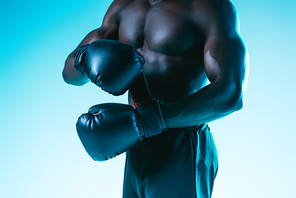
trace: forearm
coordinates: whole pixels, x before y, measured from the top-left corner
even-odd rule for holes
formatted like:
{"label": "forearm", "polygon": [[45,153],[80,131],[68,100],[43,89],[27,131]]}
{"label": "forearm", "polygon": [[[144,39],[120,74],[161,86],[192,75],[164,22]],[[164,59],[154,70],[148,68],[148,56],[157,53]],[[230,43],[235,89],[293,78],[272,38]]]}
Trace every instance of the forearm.
{"label": "forearm", "polygon": [[75,69],[74,64],[75,58],[77,51],[77,49],[76,49],[68,56],[65,62],[65,66],[62,74],[63,76],[64,81],[69,84],[76,85],[78,86],[83,85],[89,81],[89,79],[85,76]]}
{"label": "forearm", "polygon": [[242,108],[242,90],[240,86],[233,84],[226,86],[221,85],[217,82],[209,85],[189,96],[184,98],[178,102],[166,105],[162,105],[161,109],[163,114],[164,120],[168,128],[174,128],[191,126],[210,122],[228,115]]}

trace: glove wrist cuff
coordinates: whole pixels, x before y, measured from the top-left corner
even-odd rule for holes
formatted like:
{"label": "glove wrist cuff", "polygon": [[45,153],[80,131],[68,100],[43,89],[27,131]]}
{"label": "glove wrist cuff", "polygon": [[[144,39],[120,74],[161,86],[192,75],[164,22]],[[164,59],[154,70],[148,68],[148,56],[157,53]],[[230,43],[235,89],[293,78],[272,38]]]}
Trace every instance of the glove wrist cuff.
{"label": "glove wrist cuff", "polygon": [[79,48],[76,54],[74,64],[75,69],[81,73],[82,74],[86,76],[85,71],[84,73],[83,65],[82,67],[84,57],[88,47],[89,47],[89,44],[85,45],[84,45]]}
{"label": "glove wrist cuff", "polygon": [[165,131],[167,131],[167,128],[163,118],[160,106],[160,103],[157,101],[152,101],[141,105],[137,107],[136,111],[138,119],[139,124],[141,128],[141,132],[140,136],[146,138],[157,135]]}

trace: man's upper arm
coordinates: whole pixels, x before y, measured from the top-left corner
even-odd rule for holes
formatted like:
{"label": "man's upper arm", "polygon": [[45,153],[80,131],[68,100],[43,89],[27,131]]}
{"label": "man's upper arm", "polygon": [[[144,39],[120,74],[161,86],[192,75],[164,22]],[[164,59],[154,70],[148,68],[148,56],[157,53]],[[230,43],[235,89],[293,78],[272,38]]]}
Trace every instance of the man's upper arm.
{"label": "man's upper arm", "polygon": [[204,28],[206,38],[204,52],[204,62],[207,75],[211,83],[219,83],[227,89],[231,88],[230,90],[243,93],[245,83],[248,70],[248,59],[247,50],[239,34],[239,22],[234,6],[227,0],[220,0],[220,3],[215,3],[211,8],[209,12],[210,17],[206,22],[207,24]]}
{"label": "man's upper arm", "polygon": [[114,0],[108,9],[104,17],[102,25],[99,28],[92,31],[85,37],[79,45],[78,48],[83,45],[89,44],[97,40],[102,39],[108,39],[117,40],[118,38],[119,15],[120,10],[124,7],[125,3],[123,0]]}
{"label": "man's upper arm", "polygon": [[102,26],[99,28],[94,30],[87,34],[74,51],[71,52],[67,58],[65,62],[65,64],[63,72],[63,77],[65,81],[66,82],[70,84],[77,85],[82,85],[88,82],[89,80],[88,78],[83,75],[74,68],[74,63],[75,57],[79,47],[93,42],[100,39],[108,39],[117,40],[118,38],[119,13],[122,8],[126,3],[125,0],[115,0],[110,6],[105,15],[103,21]]}

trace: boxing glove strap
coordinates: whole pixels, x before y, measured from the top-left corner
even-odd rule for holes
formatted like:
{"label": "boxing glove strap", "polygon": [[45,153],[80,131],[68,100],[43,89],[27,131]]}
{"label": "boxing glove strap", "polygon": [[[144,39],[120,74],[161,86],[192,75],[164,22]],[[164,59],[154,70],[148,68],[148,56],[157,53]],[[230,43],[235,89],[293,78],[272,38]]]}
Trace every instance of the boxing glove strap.
{"label": "boxing glove strap", "polygon": [[160,103],[157,101],[150,101],[152,102],[145,103],[141,105],[136,108],[136,112],[139,124],[141,129],[140,132],[141,132],[140,136],[146,138],[157,135],[165,131],[167,131],[167,128],[163,118],[160,106]]}
{"label": "boxing glove strap", "polygon": [[147,82],[143,73],[142,74],[137,81],[133,85],[129,90],[130,92],[133,103],[133,106],[136,108],[141,105],[150,101],[152,101],[152,96],[150,90],[149,90]]}

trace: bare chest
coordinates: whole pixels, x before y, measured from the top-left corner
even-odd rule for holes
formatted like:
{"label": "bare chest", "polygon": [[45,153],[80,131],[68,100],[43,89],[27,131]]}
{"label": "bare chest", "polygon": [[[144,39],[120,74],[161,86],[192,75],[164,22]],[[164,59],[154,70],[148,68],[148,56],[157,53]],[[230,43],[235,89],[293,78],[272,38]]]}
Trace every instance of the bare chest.
{"label": "bare chest", "polygon": [[181,54],[187,51],[199,43],[202,43],[202,38],[199,34],[193,20],[191,20],[190,5],[184,1],[177,0],[167,1],[161,1],[153,5],[145,0],[136,0],[125,8],[123,10],[120,16],[119,35],[119,40],[125,43],[128,43],[137,48],[142,48],[145,44],[151,50],[157,52],[167,54]]}

